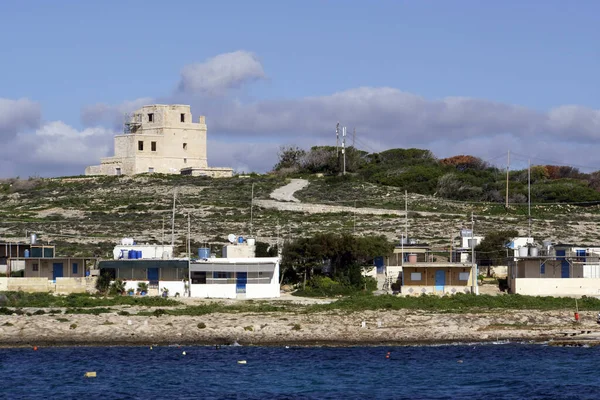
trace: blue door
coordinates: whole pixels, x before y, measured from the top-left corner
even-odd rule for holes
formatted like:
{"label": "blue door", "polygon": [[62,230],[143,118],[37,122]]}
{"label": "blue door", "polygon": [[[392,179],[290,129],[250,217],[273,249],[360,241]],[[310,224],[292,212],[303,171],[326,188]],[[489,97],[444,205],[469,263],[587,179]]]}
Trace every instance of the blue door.
{"label": "blue door", "polygon": [[569,278],[569,264],[565,257],[566,253],[566,250],[556,250],[556,253],[557,259],[561,261],[561,278]]}
{"label": "blue door", "polygon": [[436,270],[435,277],[435,291],[442,291],[444,290],[445,282],[445,271],[443,270]]}
{"label": "blue door", "polygon": [[377,274],[383,274],[385,271],[384,262],[384,258],[383,256],[382,256],[375,257],[374,262],[374,263],[377,269]]}
{"label": "blue door", "polygon": [[157,268],[148,268],[147,273],[147,278],[149,282],[150,280],[150,284],[158,284],[159,278],[159,269]]}
{"label": "blue door", "polygon": [[247,276],[247,272],[238,272],[237,274],[236,287],[236,293],[246,293]]}
{"label": "blue door", "polygon": [[56,280],[56,278],[61,277],[63,277],[63,263],[53,263],[53,280]]}

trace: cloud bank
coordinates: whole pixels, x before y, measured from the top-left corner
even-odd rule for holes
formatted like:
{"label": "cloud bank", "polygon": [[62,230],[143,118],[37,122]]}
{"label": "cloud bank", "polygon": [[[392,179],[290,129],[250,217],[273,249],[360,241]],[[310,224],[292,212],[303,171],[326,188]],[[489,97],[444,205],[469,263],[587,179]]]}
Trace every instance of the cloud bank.
{"label": "cloud bank", "polygon": [[26,99],[0,99],[0,136],[23,155],[12,152],[0,160],[0,176],[25,175],[41,171],[46,174],[82,174],[85,166],[98,164],[100,157],[112,155],[113,135],[121,130],[124,114],[147,104],[191,104],[194,115],[206,115],[208,124],[209,164],[213,166],[230,166],[241,171],[267,171],[275,164],[279,146],[292,144],[307,147],[335,143],[335,126],[337,121],[348,127],[347,145],[352,144],[352,130],[356,128],[356,146],[370,152],[399,147],[414,147],[430,149],[440,158],[466,153],[488,160],[496,159],[510,149],[511,153],[532,158],[533,163],[552,163],[579,166],[582,171],[600,170],[596,155],[600,150],[597,139],[600,134],[600,110],[578,105],[564,105],[545,111],[483,99],[463,97],[430,99],[392,87],[357,87],[323,96],[281,100],[240,101],[232,90],[267,77],[261,62],[252,52],[239,51],[216,56],[198,64],[183,67],[178,86],[172,92],[152,98],[141,98],[112,105],[101,103],[83,107],[80,115],[84,128],[79,131],[60,121],[41,123],[41,112],[38,104]]}

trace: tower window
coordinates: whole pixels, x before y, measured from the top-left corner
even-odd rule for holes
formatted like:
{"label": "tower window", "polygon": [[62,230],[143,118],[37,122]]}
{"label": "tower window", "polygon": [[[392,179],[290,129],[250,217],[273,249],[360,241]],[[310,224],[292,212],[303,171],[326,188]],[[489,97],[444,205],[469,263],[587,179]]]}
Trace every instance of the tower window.
{"label": "tower window", "polygon": [[154,142],[153,140],[151,143],[151,151],[155,152],[157,147],[156,144],[155,140]]}
{"label": "tower window", "polygon": [[180,122],[183,122],[181,123],[185,122],[185,114],[183,113],[181,114],[180,115]]}
{"label": "tower window", "polygon": [[139,151],[143,151],[144,147],[144,142],[142,141],[138,141],[138,149]]}
{"label": "tower window", "polygon": [[154,122],[154,114],[152,113],[148,113],[148,121],[150,122]]}
{"label": "tower window", "polygon": [[187,150],[187,143],[183,143],[183,149],[186,150]]}
{"label": "tower window", "polygon": [[121,176],[122,171],[121,173],[121,168],[119,167],[118,166],[115,170],[115,175],[119,176],[120,174]]}
{"label": "tower window", "polygon": [[187,158],[185,158],[183,160],[185,165],[186,163],[187,165]]}
{"label": "tower window", "polygon": [[148,170],[149,173],[154,173],[154,167],[149,167]]}

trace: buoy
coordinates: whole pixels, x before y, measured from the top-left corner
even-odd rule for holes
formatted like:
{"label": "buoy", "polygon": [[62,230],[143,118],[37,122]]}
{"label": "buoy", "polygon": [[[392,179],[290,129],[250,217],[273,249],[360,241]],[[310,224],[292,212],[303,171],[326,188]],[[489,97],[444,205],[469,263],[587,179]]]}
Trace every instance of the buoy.
{"label": "buoy", "polygon": [[38,349],[37,345],[36,347],[35,345],[33,348],[34,351],[37,351]]}
{"label": "buoy", "polygon": [[458,360],[457,363],[463,363],[463,360]]}
{"label": "buoy", "polygon": [[186,353],[185,350],[184,352],[183,350],[182,355],[184,355],[185,357]]}
{"label": "buoy", "polygon": [[149,349],[152,350],[153,350],[153,347],[151,345]]}
{"label": "buoy", "polygon": [[247,364],[247,361],[245,360],[238,360],[238,364]]}
{"label": "buoy", "polygon": [[96,372],[94,371],[90,371],[92,372],[86,372],[84,376],[87,378],[95,378],[96,376]]}
{"label": "buoy", "polygon": [[390,352],[387,352],[386,357],[386,359],[389,359],[390,357]]}

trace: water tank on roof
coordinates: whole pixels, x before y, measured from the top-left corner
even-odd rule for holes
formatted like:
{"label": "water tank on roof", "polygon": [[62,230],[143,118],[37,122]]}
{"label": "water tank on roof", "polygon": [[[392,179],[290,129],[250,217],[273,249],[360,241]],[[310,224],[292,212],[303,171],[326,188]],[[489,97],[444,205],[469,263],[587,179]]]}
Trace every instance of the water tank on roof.
{"label": "water tank on roof", "polygon": [[529,255],[533,257],[537,257],[538,255],[538,248],[536,247],[530,247],[529,250]]}
{"label": "water tank on roof", "polygon": [[36,245],[37,240],[37,236],[34,232],[32,235],[31,233],[30,240],[30,244],[34,245],[35,243]]}
{"label": "water tank on roof", "polygon": [[461,237],[472,237],[473,235],[472,230],[470,229],[461,229],[460,233]]}
{"label": "water tank on roof", "polygon": [[520,247],[518,250],[519,257],[527,257],[528,255],[528,247]]}
{"label": "water tank on roof", "polygon": [[253,238],[248,238],[247,240],[247,244],[250,246],[254,246],[255,244],[255,239]]}
{"label": "water tank on roof", "polygon": [[201,259],[206,259],[210,258],[210,248],[198,248],[198,257]]}
{"label": "water tank on roof", "polygon": [[236,239],[238,239],[238,243],[241,244],[244,242],[244,238],[241,236],[240,236]]}
{"label": "water tank on roof", "polygon": [[30,256],[30,252],[27,248],[24,252],[24,256],[25,258],[29,258]]}

